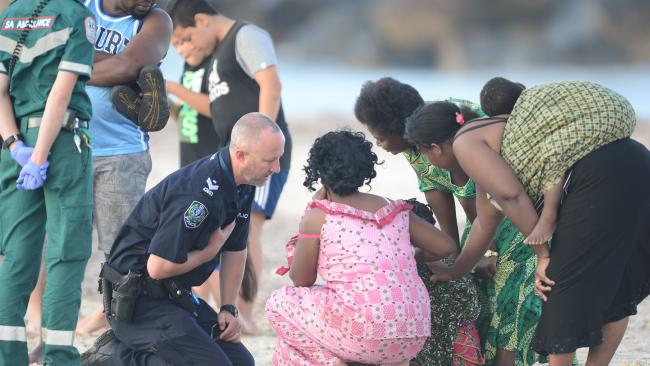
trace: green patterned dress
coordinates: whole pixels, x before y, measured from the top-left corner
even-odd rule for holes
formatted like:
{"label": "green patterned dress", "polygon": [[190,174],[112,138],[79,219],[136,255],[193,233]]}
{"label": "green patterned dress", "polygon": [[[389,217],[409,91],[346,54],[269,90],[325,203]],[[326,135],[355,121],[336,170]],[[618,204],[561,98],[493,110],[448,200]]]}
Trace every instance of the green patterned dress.
{"label": "green patterned dress", "polygon": [[[446,366],[458,364],[454,358],[454,341],[461,325],[474,321],[479,316],[481,307],[479,300],[480,296],[473,276],[467,275],[457,280],[433,285],[430,280],[431,273],[424,263],[418,263],[418,273],[425,285],[429,293],[432,307],[431,335],[416,359],[422,366]],[[475,194],[474,184],[470,179],[464,187],[453,186],[449,172],[430,164],[427,158],[415,150],[408,150],[403,154],[417,173],[420,191],[424,192],[434,189],[445,192],[449,192],[460,198],[473,198]],[[467,222],[462,242],[469,232],[471,225]],[[453,261],[447,257],[444,261],[449,265],[453,265]]]}
{"label": "green patterned dress", "polygon": [[[523,243],[524,237],[509,220],[505,219],[498,229],[495,238],[498,253],[497,264],[497,272],[492,280],[478,280],[478,294],[481,310],[477,322],[486,366],[494,364],[497,348],[516,352],[515,366],[529,366],[540,360],[538,354],[531,349],[530,344],[541,313],[541,301],[533,292],[534,273],[536,268],[536,257],[531,248]],[[402,153],[417,174],[420,191],[425,192],[434,189],[443,192],[451,193],[459,199],[471,198],[475,197],[475,183],[470,179],[463,187],[452,184],[450,172],[432,165],[427,158],[414,149]],[[443,345],[431,345],[427,343],[418,358],[422,365],[450,365],[449,356],[453,349],[451,344],[456,328],[449,330],[444,334],[450,342]],[[425,275],[427,269],[419,268],[420,274],[433,297],[439,296],[434,292],[439,286],[433,286]],[[472,224],[468,221],[461,237],[461,247],[465,244]],[[440,327],[432,324],[432,335],[441,333]],[[448,101],[454,102],[460,100],[450,98]],[[443,293],[445,288],[440,288],[437,292]],[[447,308],[442,311],[459,311]],[[471,308],[462,310],[471,312]],[[447,363],[439,361],[444,359]]]}
{"label": "green patterned dress", "polygon": [[536,256],[530,247],[522,242],[525,238],[509,220],[505,219],[498,228],[495,239],[498,254],[497,261],[497,272],[491,280],[480,280],[480,294],[484,296],[481,302],[483,307],[477,324],[479,331],[485,359],[488,366],[494,364],[497,348],[515,352],[515,366],[529,366],[537,362],[547,362],[531,349],[531,342],[541,314],[542,301],[533,291],[534,275],[537,263]]}

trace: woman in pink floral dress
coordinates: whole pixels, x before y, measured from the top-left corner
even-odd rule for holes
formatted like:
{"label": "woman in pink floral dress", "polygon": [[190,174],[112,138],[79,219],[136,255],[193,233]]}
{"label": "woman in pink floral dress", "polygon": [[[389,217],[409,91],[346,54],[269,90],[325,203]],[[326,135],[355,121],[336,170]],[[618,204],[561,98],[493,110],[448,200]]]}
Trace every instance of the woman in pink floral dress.
{"label": "woman in pink floral dress", "polygon": [[[318,138],[312,147],[305,171],[307,175],[304,185],[314,191],[313,184],[320,180],[323,187],[308,206],[300,226],[300,231],[293,255],[290,273],[294,286],[286,286],[274,292],[266,304],[267,316],[278,337],[273,360],[275,365],[341,365],[350,361],[384,365],[396,365],[411,359],[419,352],[430,332],[430,306],[428,293],[417,273],[412,243],[440,259],[454,252],[456,245],[449,237],[410,212],[411,206],[400,200],[391,201],[379,196],[358,192],[359,188],[374,178],[377,158],[363,134],[337,130]],[[314,285],[318,273],[325,285]]]}

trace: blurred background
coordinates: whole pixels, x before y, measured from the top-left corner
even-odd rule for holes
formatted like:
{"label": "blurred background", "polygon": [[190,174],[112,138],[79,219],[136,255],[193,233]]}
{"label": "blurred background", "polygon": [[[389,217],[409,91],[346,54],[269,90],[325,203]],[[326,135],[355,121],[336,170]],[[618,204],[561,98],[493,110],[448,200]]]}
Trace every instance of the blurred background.
{"label": "blurred background", "polygon": [[[238,19],[248,20],[268,30],[275,41],[283,85],[283,100],[288,118],[329,112],[351,117],[353,104],[363,81],[384,76],[392,76],[417,88],[426,99],[433,100],[453,96],[476,100],[483,83],[493,76],[500,75],[518,80],[529,86],[558,80],[579,79],[599,82],[621,93],[631,101],[642,120],[650,119],[649,86],[650,82],[650,0],[492,0],[337,0],[319,1],[297,0],[234,0],[211,2],[225,15]],[[163,66],[170,78],[178,78],[180,60],[172,51]],[[169,8],[173,0],[160,1],[162,8]]]}
{"label": "blurred background", "polygon": [[[275,43],[283,89],[282,98],[286,117],[293,139],[293,159],[288,181],[273,219],[265,227],[264,245],[265,263],[256,310],[261,335],[243,338],[254,354],[258,365],[269,365],[275,341],[274,333],[266,323],[263,307],[268,294],[290,281],[274,274],[276,268],[285,262],[284,243],[297,229],[300,216],[311,195],[302,185],[304,175],[301,169],[313,140],[324,132],[340,127],[364,130],[354,119],[353,107],[363,82],[390,76],[414,86],[427,101],[455,97],[477,101],[482,85],[493,76],[502,76],[530,86],[564,80],[586,80],[600,83],[624,95],[634,105],[639,121],[634,137],[650,145],[650,0],[359,0],[241,0],[211,1],[221,13],[231,18],[250,21],[269,31]],[[411,169],[405,160],[376,148],[375,152],[385,164],[377,167],[377,176],[372,182],[372,192],[394,198],[416,197],[424,202]],[[650,365],[647,340],[650,336],[650,301],[645,301],[632,321],[612,365]],[[148,181],[149,188],[178,168],[178,125],[171,120],[163,131],[150,134],[153,169]],[[85,315],[101,304],[95,285],[102,256],[96,250],[87,268],[81,313]],[[183,61],[171,47],[161,67],[167,79],[179,80]],[[95,337],[77,337],[75,343],[82,351],[91,345]],[[457,207],[459,227],[463,228],[465,220],[461,208]],[[168,10],[175,0],[160,0],[161,8]],[[9,0],[0,0],[0,11],[8,4]],[[578,359],[585,362],[583,349]]]}
{"label": "blurred background", "polygon": [[[304,175],[302,169],[314,138],[339,126],[365,131],[354,118],[353,107],[364,81],[390,76],[414,86],[426,100],[437,100],[452,96],[477,101],[483,84],[493,76],[503,76],[530,86],[564,80],[586,80],[600,83],[624,95],[634,106],[639,121],[634,137],[650,147],[650,1],[646,0],[338,0],[317,1],[301,0],[233,0],[212,2],[225,16],[252,22],[268,30],[275,42],[283,90],[282,97],[286,118],[293,138],[293,156],[289,177],[273,219],[265,225],[263,242],[265,263],[255,317],[263,332],[258,337],[244,337],[244,343],[251,348],[258,365],[270,365],[276,336],[265,321],[263,305],[272,291],[289,283],[288,279],[275,275],[274,270],[285,261],[283,246],[287,239],[297,232],[299,220],[311,195],[302,185]],[[418,191],[415,177],[405,158],[374,148],[382,162],[371,184],[371,192],[393,198],[415,197],[425,203],[423,195]],[[650,300],[639,306],[639,315],[632,318],[612,365],[650,365],[647,341],[650,336]],[[152,136],[152,156],[164,156],[155,160],[150,182],[156,181],[157,175],[172,171],[178,165],[172,154],[177,136],[163,132]],[[165,75],[172,80],[179,80],[182,62],[172,47],[162,66]],[[457,205],[458,228],[464,228],[465,218],[462,209]],[[579,363],[586,362],[585,348],[578,351]],[[167,9],[174,0],[160,2]]]}
{"label": "blurred background", "polygon": [[[494,76],[500,75],[518,80],[529,86],[558,80],[579,79],[599,82],[621,93],[632,102],[641,121],[650,120],[650,93],[647,88],[650,82],[650,1],[640,0],[336,0],[319,1],[298,0],[209,0],[219,11],[232,18],[250,21],[269,31],[275,42],[283,85],[283,101],[288,119],[330,113],[351,118],[353,104],[363,81],[392,76],[417,88],[426,99],[435,100],[452,96],[475,100],[484,82]],[[182,62],[172,47],[162,66],[167,77],[175,80],[179,78]],[[175,0],[159,0],[161,7],[168,10]],[[0,0],[0,10],[5,7],[9,0]]]}

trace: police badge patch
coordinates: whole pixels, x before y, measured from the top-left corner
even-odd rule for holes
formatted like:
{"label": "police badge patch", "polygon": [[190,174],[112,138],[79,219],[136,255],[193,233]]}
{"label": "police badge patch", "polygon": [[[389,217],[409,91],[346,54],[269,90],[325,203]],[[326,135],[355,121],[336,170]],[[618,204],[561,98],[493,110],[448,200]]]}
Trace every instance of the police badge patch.
{"label": "police badge patch", "polygon": [[184,223],[187,228],[193,229],[199,227],[208,215],[209,213],[207,207],[202,203],[197,201],[193,201],[186,210],[184,214]]}

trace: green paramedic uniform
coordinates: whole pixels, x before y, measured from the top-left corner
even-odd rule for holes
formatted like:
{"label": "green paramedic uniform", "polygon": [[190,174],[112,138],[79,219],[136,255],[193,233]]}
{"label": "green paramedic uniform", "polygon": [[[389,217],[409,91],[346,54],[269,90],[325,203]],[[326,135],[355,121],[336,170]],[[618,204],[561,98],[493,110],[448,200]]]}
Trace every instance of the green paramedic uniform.
{"label": "green paramedic uniform", "polygon": [[[91,249],[92,215],[92,177],[91,154],[88,146],[81,144],[79,151],[73,139],[74,133],[62,129],[50,149],[48,177],[41,189],[21,191],[16,189],[16,180],[21,170],[20,165],[11,158],[9,150],[2,149],[0,157],[0,254],[5,258],[0,264],[0,365],[28,365],[28,358],[24,318],[29,297],[37,281],[44,238],[47,232],[47,243],[44,255],[46,276],[42,321],[44,348],[44,363],[48,365],[79,365],[79,354],[73,343],[81,296],[81,284]],[[39,130],[35,121],[43,114],[48,96],[59,70],[79,74],[68,108],[76,113],[80,120],[89,120],[91,115],[91,103],[85,92],[85,83],[91,75],[96,25],[94,16],[82,3],[75,0],[50,0],[42,9],[29,31],[12,76],[11,95],[17,123],[27,146],[35,146]],[[7,74],[10,60],[22,30],[41,1],[31,0],[12,1],[0,16],[2,20],[0,32],[0,72]]]}

